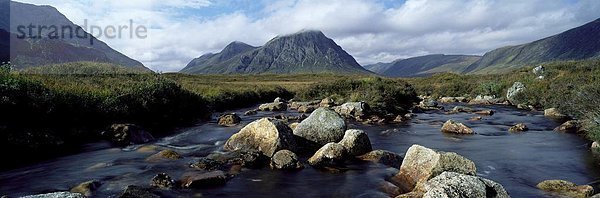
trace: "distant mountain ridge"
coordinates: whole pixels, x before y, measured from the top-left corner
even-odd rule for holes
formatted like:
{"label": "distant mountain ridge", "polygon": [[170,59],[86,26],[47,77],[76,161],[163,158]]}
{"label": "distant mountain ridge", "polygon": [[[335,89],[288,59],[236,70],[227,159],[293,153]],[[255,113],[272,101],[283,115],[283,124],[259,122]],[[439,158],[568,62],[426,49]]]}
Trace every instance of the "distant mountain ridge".
{"label": "distant mountain ridge", "polygon": [[238,42],[234,42],[228,45],[220,53],[214,54],[206,54],[191,61],[185,68],[180,71],[183,73],[206,74],[259,74],[263,73],[284,74],[311,73],[332,73],[355,74],[370,74],[370,72],[360,66],[353,57],[345,51],[331,39],[327,37],[320,31],[309,30],[305,30],[300,32],[288,35],[278,36],[269,41],[263,47],[254,47],[244,43]]}
{"label": "distant mountain ridge", "polygon": [[[108,63],[139,69],[151,71],[138,61],[132,59],[113,49],[103,42],[95,38],[87,32],[83,32],[79,38],[68,31],[63,31],[62,27],[69,27],[74,30],[80,28],[59,12],[56,8],[49,6],[40,6],[6,0],[0,0],[0,12],[4,15],[10,16],[10,23],[4,22],[0,23],[0,31],[8,36],[1,38],[0,44],[10,43],[10,53],[11,64],[17,69],[21,69],[46,65],[71,62],[88,61]],[[47,36],[53,31],[47,29],[42,31],[41,38],[31,38],[29,34],[26,38],[21,38],[23,30],[18,27],[31,25],[38,26],[51,26],[60,27],[58,33],[62,38],[51,38]]]}
{"label": "distant mountain ridge", "polygon": [[506,72],[528,65],[538,64],[551,61],[578,60],[593,58],[600,58],[600,18],[596,20],[556,35],[529,43],[515,46],[509,46],[500,48],[487,53],[478,61],[466,68],[462,73],[499,73]]}
{"label": "distant mountain ridge", "polygon": [[435,54],[398,60],[389,63],[379,63],[371,65],[366,65],[365,67],[374,72],[389,77],[414,77],[429,76],[438,73],[443,73],[447,72],[454,73],[460,73],[467,67],[481,58],[480,56],[468,55],[454,55]]}

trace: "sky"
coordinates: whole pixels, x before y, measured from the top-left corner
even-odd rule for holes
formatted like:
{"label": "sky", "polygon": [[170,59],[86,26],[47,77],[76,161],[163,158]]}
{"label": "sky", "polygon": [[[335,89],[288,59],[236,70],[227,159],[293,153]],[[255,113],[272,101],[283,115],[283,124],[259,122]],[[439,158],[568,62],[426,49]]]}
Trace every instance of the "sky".
{"label": "sky", "polygon": [[115,49],[156,71],[165,72],[179,71],[193,59],[207,53],[217,53],[234,40],[259,47],[277,35],[284,35],[306,29],[322,31],[355,58],[362,65],[430,54],[459,54],[482,55],[486,52],[502,46],[522,44],[556,34],[600,18],[600,1],[596,0],[16,0],[20,2],[54,6],[74,23],[81,26],[85,23],[100,27],[127,25],[132,21],[135,27],[143,26],[148,28],[148,36],[144,38],[124,36],[117,38],[99,38]]}

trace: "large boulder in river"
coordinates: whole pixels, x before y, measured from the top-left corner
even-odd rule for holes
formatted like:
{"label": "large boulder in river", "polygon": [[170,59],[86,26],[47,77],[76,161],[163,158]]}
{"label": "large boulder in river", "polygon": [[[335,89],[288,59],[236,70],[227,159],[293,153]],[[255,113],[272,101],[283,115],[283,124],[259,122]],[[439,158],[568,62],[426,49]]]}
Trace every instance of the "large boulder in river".
{"label": "large boulder in river", "polygon": [[146,158],[146,161],[151,162],[159,162],[165,160],[177,160],[183,158],[180,154],[175,151],[168,149],[164,150],[163,150],[153,155]]}
{"label": "large boulder in river", "polygon": [[343,163],[347,156],[347,152],[345,148],[341,144],[335,143],[328,143],[316,152],[313,156],[308,159],[310,165],[318,168],[325,167],[335,166],[340,165]]}
{"label": "large boulder in river", "polygon": [[79,193],[84,195],[87,197],[93,196],[92,195],[92,193],[98,189],[101,185],[100,181],[94,180],[90,180],[92,181],[87,181],[80,184],[70,189],[70,192],[75,193]]}
{"label": "large boulder in river", "polygon": [[344,105],[334,107],[334,110],[341,115],[348,118],[352,118],[363,117],[369,114],[370,108],[367,103],[363,102],[350,102],[343,104]]}
{"label": "large boulder in river", "polygon": [[357,156],[362,155],[371,151],[372,151],[372,146],[369,138],[367,134],[363,131],[361,130],[351,129],[346,131],[344,136],[343,139],[338,143],[340,144],[346,149],[348,154],[351,156]]}
{"label": "large boulder in river", "polygon": [[287,104],[282,102],[274,102],[272,103],[268,103],[260,105],[258,109],[261,111],[286,111],[287,109]]}
{"label": "large boulder in river", "polygon": [[185,173],[181,179],[181,183],[182,187],[187,188],[204,188],[209,187],[220,186],[225,184],[227,180],[227,177],[223,171],[214,171],[206,173],[199,172],[195,172]]}
{"label": "large boulder in river", "polygon": [[593,187],[588,185],[583,185],[579,186],[574,183],[562,180],[547,180],[537,184],[538,188],[545,191],[556,195],[561,197],[584,198],[588,197],[592,195],[594,191]]}
{"label": "large boulder in river", "polygon": [[545,110],[544,111],[544,115],[549,118],[553,119],[562,120],[567,119],[570,117],[562,113],[556,108],[550,108]]}
{"label": "large boulder in river", "polygon": [[276,153],[273,156],[271,160],[271,168],[275,169],[290,170],[302,169],[303,165],[299,160],[297,155],[291,151],[287,150],[281,150]]}
{"label": "large boulder in river", "polygon": [[411,192],[416,187],[446,171],[454,172],[469,175],[476,175],[476,166],[471,160],[452,152],[445,152],[437,151],[418,145],[414,145],[409,148],[401,165],[399,173],[392,178],[395,184],[399,186],[405,194],[406,193]]}
{"label": "large boulder in river", "polygon": [[514,105],[520,104],[519,100],[518,102],[516,97],[526,89],[524,84],[520,82],[516,82],[508,89],[506,97],[509,102]]}
{"label": "large boulder in river", "polygon": [[479,198],[483,197],[490,198],[508,198],[510,197],[502,185],[490,180],[475,176],[461,174],[453,172],[444,172],[430,180],[424,184],[422,189],[418,189],[423,193],[423,198],[459,197],[464,198]]}
{"label": "large boulder in river", "polygon": [[360,156],[357,156],[358,159],[365,161],[369,161],[382,164],[385,165],[395,168],[399,168],[401,166],[403,159],[401,156],[395,153],[390,151],[380,150],[375,150]]}
{"label": "large boulder in river", "polygon": [[308,146],[310,148],[318,148],[328,143],[334,142],[338,142],[342,140],[345,134],[346,128],[347,127],[344,119],[337,113],[327,108],[319,108],[313,112],[310,116],[301,122],[296,128],[293,133],[297,136],[300,144]]}
{"label": "large boulder in river", "polygon": [[462,123],[457,122],[453,120],[449,120],[442,126],[441,131],[445,133],[467,134],[474,134],[474,131],[470,128]]}
{"label": "large boulder in river", "polygon": [[234,126],[240,123],[241,122],[241,118],[236,114],[234,113],[230,113],[232,114],[225,114],[219,117],[218,120],[218,125],[223,126]]}
{"label": "large boulder in river", "polygon": [[247,125],[238,132],[228,139],[223,148],[230,151],[237,150],[257,150],[270,157],[276,152],[284,149],[293,150],[297,149],[292,130],[282,121],[269,118],[263,118]]}
{"label": "large boulder in river", "polygon": [[576,120],[571,120],[562,124],[554,129],[556,131],[568,133],[580,133],[581,131],[580,129],[582,128],[580,122]]}
{"label": "large boulder in river", "polygon": [[108,131],[104,132],[107,135],[116,143],[123,145],[138,144],[142,144],[147,143],[154,140],[154,137],[150,133],[138,126],[133,124],[112,124]]}

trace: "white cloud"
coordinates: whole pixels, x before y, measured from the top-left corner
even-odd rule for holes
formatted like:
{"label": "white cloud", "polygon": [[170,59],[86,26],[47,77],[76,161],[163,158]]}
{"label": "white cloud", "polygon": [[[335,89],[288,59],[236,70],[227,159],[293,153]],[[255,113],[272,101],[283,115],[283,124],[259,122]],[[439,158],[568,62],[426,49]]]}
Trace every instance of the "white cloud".
{"label": "white cloud", "polygon": [[208,52],[218,52],[231,41],[240,41],[259,46],[277,35],[290,33],[304,29],[319,29],[332,38],[362,64],[366,64],[434,53],[459,54],[481,54],[497,47],[525,43],[558,33],[583,24],[600,17],[600,0],[559,1],[535,0],[409,0],[397,7],[386,7],[379,1],[343,0],[331,0],[239,1],[238,8],[250,3],[263,3],[263,10],[253,11],[244,10],[234,11],[227,10],[208,17],[198,17],[189,11],[210,9],[220,2],[205,0],[129,0],[125,1],[109,0],[90,1],[78,0],[19,0],[26,2],[52,5],[76,23],[81,25],[85,18],[100,26],[126,24],[131,18],[139,25],[151,27],[148,39],[111,39],[101,38],[114,48],[156,70],[167,71],[176,71],[182,68],[192,59]]}

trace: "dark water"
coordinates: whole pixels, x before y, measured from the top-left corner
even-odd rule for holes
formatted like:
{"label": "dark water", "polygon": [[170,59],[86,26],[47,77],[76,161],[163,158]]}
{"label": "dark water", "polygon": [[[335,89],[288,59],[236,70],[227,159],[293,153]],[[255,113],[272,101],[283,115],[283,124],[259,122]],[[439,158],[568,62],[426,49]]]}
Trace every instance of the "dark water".
{"label": "dark water", "polygon": [[[440,150],[456,152],[476,162],[479,175],[501,183],[513,197],[539,197],[545,195],[534,187],[538,182],[548,179],[564,179],[580,184],[585,184],[598,180],[600,176],[599,166],[589,151],[585,140],[575,135],[558,133],[551,130],[560,124],[543,117],[540,113],[520,111],[514,108],[505,106],[489,106],[480,108],[494,109],[497,113],[480,121],[467,121],[475,115],[463,113],[452,115],[446,115],[442,112],[423,113],[408,123],[383,126],[369,126],[350,123],[350,128],[357,128],[365,130],[371,139],[374,149],[384,149],[403,154],[413,143]],[[36,165],[0,173],[0,194],[16,196],[66,190],[79,183],[94,179],[102,181],[101,189],[95,194],[99,197],[107,197],[119,194],[128,185],[148,186],[151,179],[156,173],[165,172],[177,180],[183,173],[194,170],[188,168],[188,164],[212,152],[220,152],[223,143],[246,124],[262,117],[275,115],[274,113],[260,112],[258,116],[242,116],[243,123],[237,127],[226,128],[217,126],[214,121],[178,131],[175,135],[161,139],[153,144],[124,148],[110,148],[109,143],[97,143],[88,145],[85,152],[75,155],[60,158]],[[263,197],[267,196],[300,197],[368,197],[383,194],[377,190],[380,183],[396,173],[397,169],[370,163],[349,164],[350,170],[343,173],[332,173],[322,172],[308,167],[298,172],[273,171],[267,168],[259,170],[245,170],[222,187],[207,189],[174,191],[174,196],[206,196]],[[443,134],[438,130],[447,119],[454,119],[465,123],[473,128],[478,135],[451,135]],[[183,154],[185,158],[177,161],[154,163],[146,162],[145,158],[164,148],[171,148]],[[522,122],[529,126],[530,131],[517,134],[507,132],[511,125]]]}

